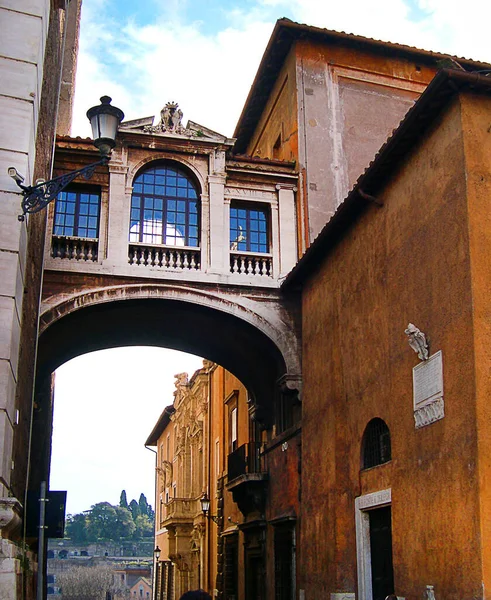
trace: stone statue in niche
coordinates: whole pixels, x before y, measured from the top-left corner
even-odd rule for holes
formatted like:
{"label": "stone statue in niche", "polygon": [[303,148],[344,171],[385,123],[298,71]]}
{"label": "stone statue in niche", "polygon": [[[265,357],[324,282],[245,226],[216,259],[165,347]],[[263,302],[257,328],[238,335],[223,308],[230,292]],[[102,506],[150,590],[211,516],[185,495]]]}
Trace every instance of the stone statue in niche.
{"label": "stone statue in niche", "polygon": [[425,334],[418,329],[413,323],[409,323],[405,331],[408,338],[408,342],[410,346],[417,354],[420,360],[428,360],[429,356],[429,350]]}

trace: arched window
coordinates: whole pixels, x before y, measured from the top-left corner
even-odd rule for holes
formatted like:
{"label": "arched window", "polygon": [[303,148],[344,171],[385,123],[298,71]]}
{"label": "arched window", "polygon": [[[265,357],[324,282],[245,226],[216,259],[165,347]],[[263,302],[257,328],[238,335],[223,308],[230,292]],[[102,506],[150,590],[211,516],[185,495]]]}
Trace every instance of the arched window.
{"label": "arched window", "polygon": [[390,432],[385,422],[379,418],[373,418],[367,425],[362,440],[362,469],[367,469],[387,462],[391,460],[391,449]]}
{"label": "arched window", "polygon": [[139,174],[133,182],[133,190],[131,202],[131,213],[129,238],[130,242],[176,246],[199,247],[199,219],[198,190],[196,185],[185,171],[174,163],[165,163],[152,166]]}

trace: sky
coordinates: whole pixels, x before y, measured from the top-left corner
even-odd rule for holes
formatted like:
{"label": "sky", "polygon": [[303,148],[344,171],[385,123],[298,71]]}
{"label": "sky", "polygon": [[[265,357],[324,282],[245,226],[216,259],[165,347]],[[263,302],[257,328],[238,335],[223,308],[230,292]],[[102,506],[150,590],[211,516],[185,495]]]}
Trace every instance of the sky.
{"label": "sky", "polygon": [[[491,3],[484,0],[468,0],[463,4],[454,0],[346,0],[339,1],[307,0],[144,0],[83,0],[80,46],[78,62],[72,135],[90,136],[90,128],[85,113],[103,95],[111,96],[115,105],[124,111],[127,119],[157,115],[168,100],[178,102],[184,114],[183,124],[189,119],[228,136],[232,134],[277,18],[286,17],[298,22],[483,61],[491,62],[489,27],[491,20]],[[128,499],[137,498],[142,491],[153,505],[154,454],[142,447],[164,407],[172,402],[174,374],[185,371],[191,373],[202,365],[200,359],[162,349],[125,348],[94,353],[74,360],[58,369],[56,382],[51,489],[68,489],[68,512],[79,512],[100,501],[118,502],[121,490],[126,488]]]}

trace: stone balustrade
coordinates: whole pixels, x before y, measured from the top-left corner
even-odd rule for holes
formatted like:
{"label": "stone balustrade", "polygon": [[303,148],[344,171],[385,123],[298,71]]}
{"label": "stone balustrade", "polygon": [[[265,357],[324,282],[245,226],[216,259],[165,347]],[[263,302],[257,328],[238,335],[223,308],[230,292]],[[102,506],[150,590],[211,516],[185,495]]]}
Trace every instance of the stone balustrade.
{"label": "stone balustrade", "polygon": [[128,261],[130,265],[134,265],[150,267],[157,267],[168,270],[200,270],[201,266],[201,254],[199,249],[177,246],[160,246],[140,244],[129,244]]}
{"label": "stone balustrade", "polygon": [[80,261],[88,261],[90,262],[97,261],[98,257],[98,239],[64,236],[58,236],[54,235],[52,238],[51,253],[52,258],[70,259]]}
{"label": "stone balustrade", "polygon": [[255,276],[264,277],[273,277],[273,259],[272,254],[258,254],[247,252],[242,252],[230,251],[230,272],[234,274]]}

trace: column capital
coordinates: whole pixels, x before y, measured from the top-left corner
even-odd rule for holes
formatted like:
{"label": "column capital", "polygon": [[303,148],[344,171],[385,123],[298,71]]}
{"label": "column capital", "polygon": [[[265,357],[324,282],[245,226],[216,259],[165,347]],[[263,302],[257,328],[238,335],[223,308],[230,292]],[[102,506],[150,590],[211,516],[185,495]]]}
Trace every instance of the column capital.
{"label": "column capital", "polygon": [[295,192],[299,191],[298,190],[297,186],[295,184],[283,183],[279,183],[275,185],[277,191],[278,190],[287,190]]}

